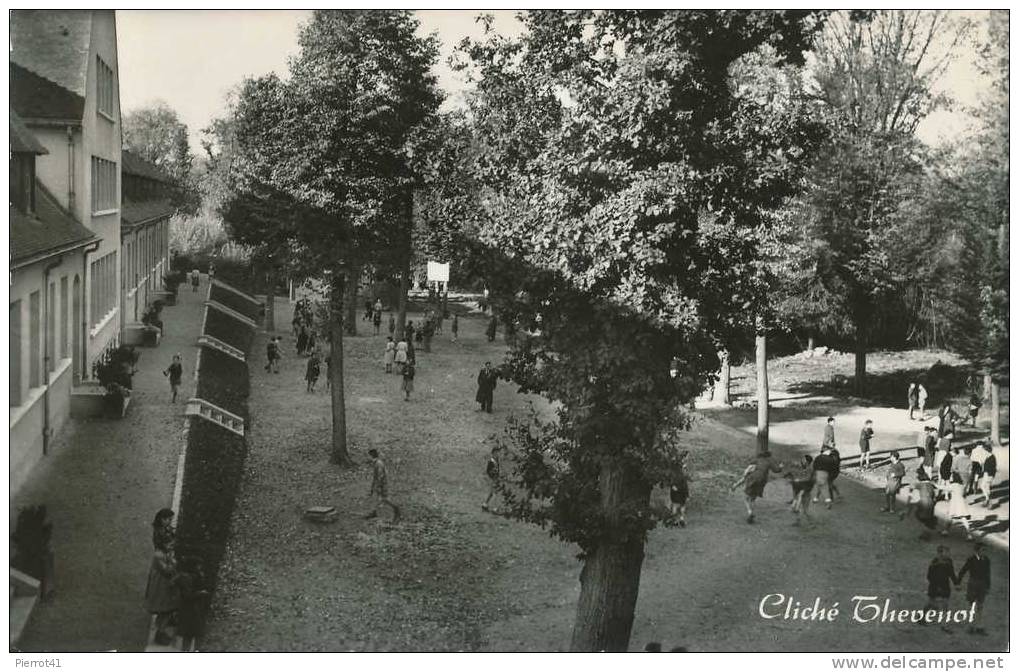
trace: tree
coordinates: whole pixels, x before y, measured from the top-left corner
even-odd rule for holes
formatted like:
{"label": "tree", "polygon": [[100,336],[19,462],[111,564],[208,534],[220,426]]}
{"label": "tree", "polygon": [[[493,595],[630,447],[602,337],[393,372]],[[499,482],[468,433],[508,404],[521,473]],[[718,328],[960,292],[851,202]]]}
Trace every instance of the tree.
{"label": "tree", "polygon": [[130,112],[124,116],[122,124],[124,146],[162,169],[174,180],[175,186],[172,193],[172,203],[182,214],[194,215],[201,205],[201,192],[193,171],[193,156],[190,151],[187,126],[180,121],[176,112],[166,102],[160,101],[149,106]]}
{"label": "tree", "polygon": [[520,327],[501,371],[524,391],[541,394],[556,404],[556,419],[517,420],[507,429],[506,442],[513,448],[512,487],[504,490],[515,517],[541,525],[581,550],[581,590],[571,644],[572,650],[625,650],[629,643],[647,532],[663,520],[651,504],[651,489],[671,483],[677,467],[679,432],[690,424],[685,409],[719,369],[718,346],[754,327],[747,319],[766,302],[759,272],[759,233],[768,223],[761,213],[782,203],[796,185],[802,156],[810,149],[813,129],[800,112],[735,94],[729,76],[733,62],[771,42],[781,60],[798,61],[816,22],[804,12],[665,12],[531,12],[524,17],[528,32],[518,41],[496,37],[461,45],[462,63],[473,71],[477,87],[470,104],[473,133],[469,139],[478,210],[457,222],[457,234],[475,239],[463,252],[477,255],[502,316]]}
{"label": "tree", "polygon": [[294,273],[299,277],[324,277],[330,285],[329,338],[332,349],[332,460],[338,464],[348,464],[343,378],[344,313],[364,267],[390,258],[408,229],[399,209],[415,178],[410,163],[416,128],[429,123],[441,100],[430,68],[438,56],[435,37],[417,37],[418,23],[408,11],[395,11],[316,11],[299,34],[300,53],[292,60],[287,82],[274,75],[247,80],[239,93],[233,131],[232,189],[240,200],[270,199],[281,206],[267,209],[278,218],[273,226],[265,226],[272,218],[230,216],[231,230],[246,243],[271,249],[280,238],[286,242]]}
{"label": "tree", "polygon": [[902,236],[897,226],[903,219],[900,208],[916,192],[924,164],[922,147],[914,134],[919,122],[930,112],[948,101],[933,91],[969,26],[965,21],[955,22],[947,12],[898,11],[838,12],[830,18],[813,51],[814,94],[831,129],[830,142],[810,170],[810,187],[798,205],[806,260],[799,267],[814,276],[806,283],[814,294],[814,304],[831,313],[825,316],[826,326],[835,326],[855,345],[855,383],[857,395],[865,392],[866,355],[881,308],[901,289],[909,270],[892,265],[892,253]]}
{"label": "tree", "polygon": [[1000,444],[1000,384],[1008,379],[1009,355],[1009,269],[1008,246],[1009,206],[1009,51],[1008,16],[1006,12],[992,11],[989,17],[987,42],[981,49],[980,66],[992,84],[975,113],[979,126],[972,149],[961,157],[959,174],[945,178],[944,183],[962,214],[962,249],[946,318],[950,341],[990,383],[992,441]]}

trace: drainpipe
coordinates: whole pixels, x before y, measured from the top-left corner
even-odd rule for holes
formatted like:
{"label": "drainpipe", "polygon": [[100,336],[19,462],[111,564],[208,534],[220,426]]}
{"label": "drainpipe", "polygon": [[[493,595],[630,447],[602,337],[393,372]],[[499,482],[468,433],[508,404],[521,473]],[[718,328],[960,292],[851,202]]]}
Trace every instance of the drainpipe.
{"label": "drainpipe", "polygon": [[74,164],[74,145],[73,128],[68,125],[66,129],[68,146],[68,210],[74,214],[75,208],[75,192],[74,181],[75,177]]}
{"label": "drainpipe", "polygon": [[45,378],[45,384],[43,388],[43,418],[42,437],[43,455],[48,454],[50,435],[49,391],[51,382],[49,365],[53,354],[49,350],[50,325],[49,314],[49,283],[50,271],[62,265],[62,256],[44,268],[43,275],[44,279],[43,286],[44,303],[43,314],[43,374]]}
{"label": "drainpipe", "polygon": [[83,258],[83,265],[81,289],[83,295],[81,300],[82,310],[81,366],[81,373],[80,381],[88,380],[88,317],[91,307],[87,302],[88,293],[86,289],[90,282],[88,272],[88,259],[90,254],[98,250],[102,241],[97,241],[84,249]]}

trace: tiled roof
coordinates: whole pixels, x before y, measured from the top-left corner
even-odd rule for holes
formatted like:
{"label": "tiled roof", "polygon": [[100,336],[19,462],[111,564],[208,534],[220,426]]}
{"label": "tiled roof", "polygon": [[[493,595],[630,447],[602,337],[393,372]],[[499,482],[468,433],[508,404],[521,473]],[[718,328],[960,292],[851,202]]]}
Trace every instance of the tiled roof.
{"label": "tiled roof", "polygon": [[84,98],[39,75],[11,62],[10,67],[10,104],[23,119],[48,119],[81,120],[83,116]]}
{"label": "tiled roof", "polygon": [[61,207],[53,196],[36,180],[36,212],[32,214],[22,213],[12,206],[9,210],[11,255],[13,263],[53,251],[77,244],[84,244],[96,238],[94,233],[75,220],[73,216]]}
{"label": "tiled roof", "polygon": [[11,152],[16,153],[48,154],[48,150],[40,143],[24,124],[12,108],[9,112],[10,146]]}
{"label": "tiled roof", "polygon": [[122,229],[129,228],[148,221],[173,215],[175,210],[167,199],[163,199],[137,202],[123,201],[121,208],[121,222]]}
{"label": "tiled roof", "polygon": [[131,151],[127,149],[122,149],[122,173],[130,175],[138,176],[168,184],[172,184],[174,182],[173,178],[157,166]]}
{"label": "tiled roof", "polygon": [[10,11],[10,60],[37,74],[82,97],[85,95],[92,27],[92,10],[26,10],[22,9]]}

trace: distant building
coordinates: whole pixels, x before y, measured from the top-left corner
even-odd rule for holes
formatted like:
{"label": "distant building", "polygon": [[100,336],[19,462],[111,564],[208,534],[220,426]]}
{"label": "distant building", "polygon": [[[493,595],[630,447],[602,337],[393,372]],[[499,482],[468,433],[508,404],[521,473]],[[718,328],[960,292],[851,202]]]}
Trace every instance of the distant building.
{"label": "distant building", "polygon": [[119,342],[121,330],[121,122],[115,13],[111,10],[15,10],[10,12],[11,250],[11,373],[10,390],[11,488],[13,492],[48,448],[50,440],[68,418],[72,388],[94,378],[94,367]]}
{"label": "distant building", "polygon": [[122,152],[121,178],[123,199],[121,208],[122,298],[122,324],[124,328],[141,320],[144,311],[163,288],[162,279],[169,271],[169,219],[176,212],[169,199],[174,183],[173,179],[156,166],[124,148]]}

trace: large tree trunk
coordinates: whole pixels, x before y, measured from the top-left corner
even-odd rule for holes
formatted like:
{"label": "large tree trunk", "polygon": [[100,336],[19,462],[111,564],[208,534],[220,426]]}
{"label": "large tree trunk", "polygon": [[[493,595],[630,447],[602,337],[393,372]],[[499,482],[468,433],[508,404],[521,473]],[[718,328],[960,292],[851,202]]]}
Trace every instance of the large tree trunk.
{"label": "large tree trunk", "polygon": [[276,277],[275,270],[270,267],[267,276],[268,284],[266,302],[266,309],[264,327],[267,332],[271,332],[275,331],[275,289]]}
{"label": "large tree trunk", "polygon": [[990,429],[990,439],[993,444],[997,446],[1001,445],[1000,405],[1000,384],[997,380],[992,380],[991,390]]}
{"label": "large tree trunk", "polygon": [[766,334],[762,331],[758,331],[756,338],[756,362],[757,384],[757,423],[756,444],[757,454],[762,454],[768,450],[769,444],[769,389],[767,369],[767,357]]}
{"label": "large tree trunk", "polygon": [[331,459],[333,463],[346,466],[351,463],[347,447],[343,367],[343,330],[343,301],[345,286],[343,273],[334,272],[331,290],[330,321],[331,346],[329,371],[331,392],[332,430],[332,452]]}
{"label": "large tree trunk", "polygon": [[360,275],[360,269],[355,266],[347,277],[345,285],[344,306],[344,324],[345,334],[349,336],[357,336],[357,318],[359,306],[357,299],[357,292]]}
{"label": "large tree trunk", "polygon": [[719,354],[721,365],[721,371],[719,379],[716,383],[714,396],[723,405],[731,405],[730,390],[731,368],[731,362],[728,350],[722,350]]}
{"label": "large tree trunk", "polygon": [[856,342],[855,357],[854,386],[854,392],[856,396],[861,397],[866,394],[866,366],[867,346],[861,337]]}
{"label": "large tree trunk", "polygon": [[622,513],[634,507],[644,508],[649,504],[650,488],[620,462],[606,461],[602,466],[599,478],[599,484],[602,512],[610,529],[617,527],[619,534],[609,533],[584,561],[580,577],[581,589],[571,641],[571,651],[578,652],[612,651],[623,652],[628,649],[638,594],[644,552],[645,534],[635,531],[625,534]]}
{"label": "large tree trunk", "polygon": [[404,332],[406,323],[407,295],[410,283],[410,268],[412,252],[412,232],[414,221],[414,203],[413,192],[409,192],[406,198],[405,210],[406,224],[406,233],[404,255],[401,261],[400,280],[398,298],[398,311],[396,321],[396,335],[401,337]]}
{"label": "large tree trunk", "polygon": [[983,376],[983,386],[982,401],[987,403],[991,400],[993,382],[992,376],[988,373]]}

